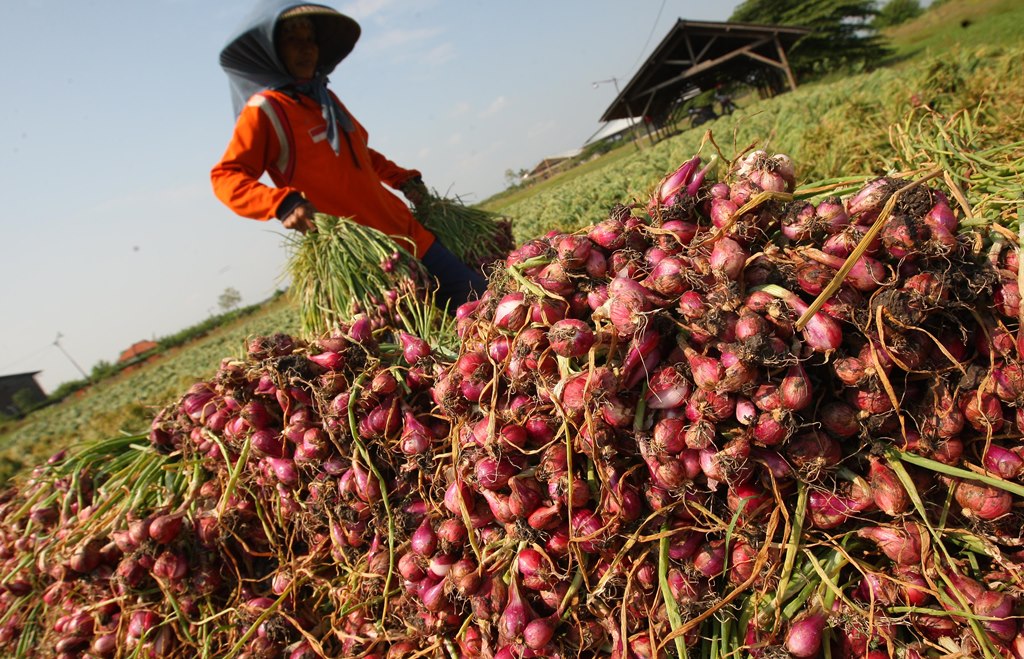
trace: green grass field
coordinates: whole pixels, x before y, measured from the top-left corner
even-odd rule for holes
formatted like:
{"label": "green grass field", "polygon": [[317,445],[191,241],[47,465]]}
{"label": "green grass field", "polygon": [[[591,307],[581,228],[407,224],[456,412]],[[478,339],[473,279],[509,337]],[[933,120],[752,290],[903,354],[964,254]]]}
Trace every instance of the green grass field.
{"label": "green grass field", "polygon": [[10,426],[0,438],[0,477],[8,477],[23,467],[38,464],[57,450],[79,442],[147,431],[156,411],[181,396],[195,381],[213,376],[223,358],[243,356],[246,338],[253,335],[281,332],[295,334],[299,332],[299,319],[295,309],[285,296],[280,296],[256,313],[217,329],[194,343],[168,352],[132,371],[122,373],[74,395],[60,403],[40,410]]}
{"label": "green grass field", "polygon": [[[973,113],[979,143],[1024,142],[1024,49],[1017,45],[1024,28],[1024,4],[1017,0],[951,0],[911,23],[892,30],[894,61],[875,71],[803,86],[795,92],[766,100],[746,99],[735,114],[653,144],[647,139],[620,147],[596,159],[529,188],[505,192],[479,205],[514,219],[517,242],[554,230],[572,231],[600,220],[615,203],[646,199],[659,178],[701,149],[708,128],[726,160],[753,143],[790,154],[798,167],[798,180],[807,181],[839,176],[880,173],[895,165],[901,155],[891,142],[892,126],[904,121],[915,105],[925,103],[947,115],[966,108]],[[146,431],[157,409],[177,399],[194,381],[211,376],[223,358],[241,355],[246,337],[276,332],[299,333],[298,315],[285,295],[254,314],[222,328],[135,371],[125,373],[4,428],[0,441],[0,479],[40,462],[55,451],[78,442]],[[700,154],[711,157],[715,146],[706,142]]]}

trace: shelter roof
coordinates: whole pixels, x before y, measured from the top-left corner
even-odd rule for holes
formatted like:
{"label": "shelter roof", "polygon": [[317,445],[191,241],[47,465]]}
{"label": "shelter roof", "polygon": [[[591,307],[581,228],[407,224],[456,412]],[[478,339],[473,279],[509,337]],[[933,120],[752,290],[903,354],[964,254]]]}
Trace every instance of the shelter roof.
{"label": "shelter roof", "polygon": [[634,116],[659,116],[667,114],[678,99],[715,87],[719,83],[731,80],[746,81],[752,74],[765,69],[788,69],[785,51],[811,30],[801,27],[724,22],[702,22],[679,19],[635,74],[623,88],[601,118],[603,122]]}
{"label": "shelter roof", "polygon": [[33,377],[42,371],[37,370],[21,373],[10,374],[4,375],[0,375],[0,380],[4,380],[21,378],[28,377]]}
{"label": "shelter roof", "polygon": [[642,118],[634,117],[629,117],[610,121],[604,124],[590,137],[584,143],[585,146],[598,142],[606,138],[623,132],[637,125],[642,125]]}

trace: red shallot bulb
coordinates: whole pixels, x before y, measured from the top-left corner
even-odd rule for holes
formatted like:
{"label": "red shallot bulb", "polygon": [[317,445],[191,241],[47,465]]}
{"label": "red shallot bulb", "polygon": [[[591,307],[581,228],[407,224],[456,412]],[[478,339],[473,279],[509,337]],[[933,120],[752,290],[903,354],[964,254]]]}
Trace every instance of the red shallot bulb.
{"label": "red shallot bulb", "polygon": [[698,170],[701,160],[699,156],[694,156],[670,174],[664,177],[659,184],[655,193],[652,197],[648,206],[648,211],[652,213],[660,206],[671,206],[678,202],[682,197],[695,195],[704,177],[704,171]]}
{"label": "red shallot bulb", "polygon": [[591,326],[583,321],[575,319],[563,319],[554,323],[548,332],[548,341],[553,352],[562,357],[581,357],[589,352],[595,341],[595,337]]}
{"label": "red shallot bulb", "polygon": [[954,496],[956,500],[963,508],[966,514],[988,521],[997,519],[1009,513],[1013,505],[1013,497],[1010,492],[985,484],[968,480],[962,480],[954,484]]}
{"label": "red shallot bulb", "polygon": [[910,505],[910,498],[895,472],[879,458],[872,456],[870,460],[869,473],[869,481],[874,502],[881,511],[891,516],[895,516],[906,511]]}
{"label": "red shallot bulb", "polygon": [[816,609],[802,613],[795,617],[791,623],[786,635],[785,646],[792,656],[802,658],[818,657],[821,646],[823,633],[826,621],[826,615],[820,610]]}
{"label": "red shallot bulb", "polygon": [[872,540],[885,555],[898,564],[909,565],[916,565],[920,563],[922,554],[922,531],[920,525],[913,522],[908,521],[900,526],[877,526],[863,527],[857,531],[857,536]]}

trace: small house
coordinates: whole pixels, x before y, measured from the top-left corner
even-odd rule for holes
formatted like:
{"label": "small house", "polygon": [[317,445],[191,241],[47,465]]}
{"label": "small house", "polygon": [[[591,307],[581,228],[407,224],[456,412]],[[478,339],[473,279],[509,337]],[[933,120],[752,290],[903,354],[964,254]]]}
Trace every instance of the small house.
{"label": "small house", "polygon": [[24,406],[40,403],[46,400],[47,396],[35,379],[35,377],[40,371],[30,372],[0,376],[0,413],[11,416],[21,416],[25,411]]}
{"label": "small house", "polygon": [[131,363],[136,361],[143,356],[159,347],[157,342],[149,340],[142,340],[134,344],[120,354],[118,361],[119,364]]}

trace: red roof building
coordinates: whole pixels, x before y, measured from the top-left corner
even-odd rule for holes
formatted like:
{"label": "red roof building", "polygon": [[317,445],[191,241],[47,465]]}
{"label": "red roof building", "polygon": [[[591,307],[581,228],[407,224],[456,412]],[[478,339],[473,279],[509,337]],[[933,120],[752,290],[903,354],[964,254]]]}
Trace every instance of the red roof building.
{"label": "red roof building", "polygon": [[124,363],[132,360],[159,347],[156,342],[149,340],[144,340],[136,343],[121,353],[117,363]]}

